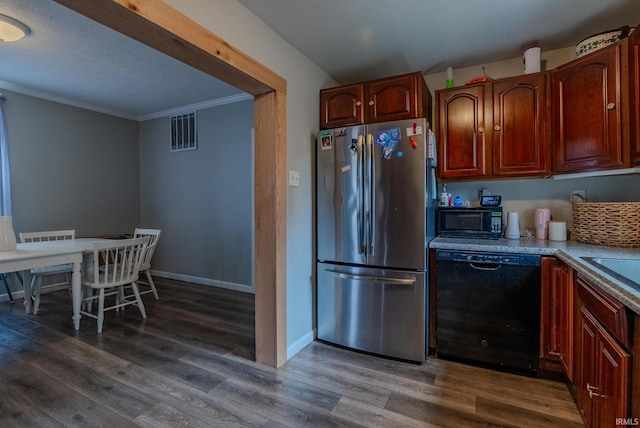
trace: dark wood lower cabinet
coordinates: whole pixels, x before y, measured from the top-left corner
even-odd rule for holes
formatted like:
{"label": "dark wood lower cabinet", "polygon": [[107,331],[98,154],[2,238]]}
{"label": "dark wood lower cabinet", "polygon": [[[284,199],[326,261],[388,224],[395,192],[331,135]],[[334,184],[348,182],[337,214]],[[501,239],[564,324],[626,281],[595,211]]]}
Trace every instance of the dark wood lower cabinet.
{"label": "dark wood lower cabinet", "polygon": [[632,313],[627,307],[597,287],[563,261],[553,257],[542,257],[540,369],[563,372],[587,427],[604,428],[636,424],[640,417],[640,315]]}
{"label": "dark wood lower cabinet", "polygon": [[[576,281],[578,304],[576,338],[575,394],[579,408],[588,427],[614,427],[622,424],[617,422],[631,417],[629,404],[631,356],[626,346],[604,326],[609,322],[614,321],[613,331],[627,328],[627,308],[598,291],[578,275]],[[594,314],[600,315],[599,320]]]}

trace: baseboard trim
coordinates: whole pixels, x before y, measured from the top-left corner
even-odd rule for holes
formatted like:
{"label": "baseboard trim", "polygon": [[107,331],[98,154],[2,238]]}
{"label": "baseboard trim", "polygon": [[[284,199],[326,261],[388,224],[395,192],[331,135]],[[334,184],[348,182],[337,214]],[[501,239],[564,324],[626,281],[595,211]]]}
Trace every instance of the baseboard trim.
{"label": "baseboard trim", "polygon": [[308,345],[313,342],[314,338],[314,332],[310,331],[295,342],[292,345],[287,347],[287,361],[303,349]]}
{"label": "baseboard trim", "polygon": [[151,274],[158,277],[183,281],[189,282],[197,284],[222,288],[253,294],[255,293],[253,287],[248,285],[228,282],[194,276],[161,271],[151,270]]}

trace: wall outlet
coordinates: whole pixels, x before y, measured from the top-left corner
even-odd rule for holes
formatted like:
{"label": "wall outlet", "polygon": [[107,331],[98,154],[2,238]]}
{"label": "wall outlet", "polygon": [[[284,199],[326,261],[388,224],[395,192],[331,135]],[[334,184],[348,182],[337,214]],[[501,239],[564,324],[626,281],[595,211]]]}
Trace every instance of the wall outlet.
{"label": "wall outlet", "polygon": [[586,190],[573,190],[572,193],[572,195],[577,195],[575,194],[582,196],[582,199],[583,197],[585,201],[586,199]]}

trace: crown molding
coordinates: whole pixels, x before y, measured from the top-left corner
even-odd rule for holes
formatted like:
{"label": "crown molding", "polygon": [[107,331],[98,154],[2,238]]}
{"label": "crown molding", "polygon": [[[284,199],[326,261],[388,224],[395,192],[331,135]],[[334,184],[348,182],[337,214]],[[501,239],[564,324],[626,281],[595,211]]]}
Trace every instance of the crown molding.
{"label": "crown molding", "polygon": [[101,113],[139,122],[183,113],[247,100],[254,98],[250,94],[244,93],[210,100],[202,102],[147,114],[137,116],[106,108],[93,104],[87,103],[56,95],[43,91],[4,81],[0,81],[0,88],[8,90],[25,95],[31,96],[67,105]]}

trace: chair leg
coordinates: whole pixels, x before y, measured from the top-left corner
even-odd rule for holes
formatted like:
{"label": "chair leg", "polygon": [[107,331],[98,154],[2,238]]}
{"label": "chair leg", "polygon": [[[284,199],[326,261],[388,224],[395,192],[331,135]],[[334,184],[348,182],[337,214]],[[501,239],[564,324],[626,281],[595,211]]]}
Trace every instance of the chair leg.
{"label": "chair leg", "polygon": [[[83,286],[83,292],[86,298],[93,296],[94,293],[93,288],[87,286]],[[89,299],[83,303],[86,311],[88,312],[92,312],[93,299]]]}
{"label": "chair leg", "polygon": [[6,279],[6,275],[4,274],[0,274],[1,278],[4,283],[7,293],[8,296],[11,303],[14,303],[14,299],[11,292],[10,288]]}
{"label": "chair leg", "polygon": [[103,324],[104,318],[104,309],[105,293],[104,288],[100,288],[99,295],[98,311],[97,318],[97,325],[98,333],[102,333]]}
{"label": "chair leg", "polygon": [[70,297],[71,299],[72,297],[72,281],[71,274],[69,273],[67,273],[65,274],[67,279],[68,285],[68,289]]}
{"label": "chair leg", "polygon": [[156,300],[159,300],[158,294],[156,288],[149,270],[146,270],[145,273],[148,283],[150,286],[154,296]]}
{"label": "chair leg", "polygon": [[146,313],[144,305],[140,296],[140,294],[136,282],[132,282],[132,289],[136,299],[138,307],[143,318],[147,318]]}
{"label": "chair leg", "polygon": [[35,316],[38,312],[40,303],[41,287],[42,282],[38,276],[33,276],[31,284],[33,304],[33,313]]}

